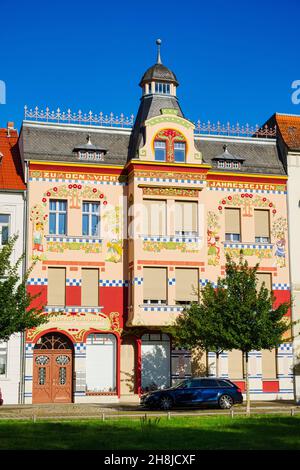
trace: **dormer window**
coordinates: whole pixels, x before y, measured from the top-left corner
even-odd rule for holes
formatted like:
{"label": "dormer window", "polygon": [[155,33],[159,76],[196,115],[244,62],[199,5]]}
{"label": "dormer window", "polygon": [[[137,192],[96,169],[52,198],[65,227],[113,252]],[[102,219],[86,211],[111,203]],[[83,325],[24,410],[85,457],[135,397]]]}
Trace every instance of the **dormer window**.
{"label": "dormer window", "polygon": [[175,141],[174,144],[174,161],[177,162],[185,162],[185,157],[186,147],[185,143]]}
{"label": "dormer window", "polygon": [[104,161],[104,157],[106,153],[106,150],[98,148],[94,145],[92,144],[91,139],[89,134],[87,137],[87,143],[81,146],[74,148],[74,153],[76,153],[79,160],[94,161]]}
{"label": "dormer window", "polygon": [[154,142],[154,157],[156,161],[178,162],[179,163],[185,162],[186,158],[186,140],[184,136],[179,131],[172,129],[163,129],[157,133]]}
{"label": "dormer window", "polygon": [[160,141],[156,141],[154,142],[155,160],[158,161],[165,161],[166,159],[166,142]]}
{"label": "dormer window", "polygon": [[244,161],[244,159],[238,156],[233,155],[228,151],[226,143],[223,147],[224,152],[220,155],[212,159],[212,160],[216,162],[218,168],[223,169],[241,169],[242,164]]}

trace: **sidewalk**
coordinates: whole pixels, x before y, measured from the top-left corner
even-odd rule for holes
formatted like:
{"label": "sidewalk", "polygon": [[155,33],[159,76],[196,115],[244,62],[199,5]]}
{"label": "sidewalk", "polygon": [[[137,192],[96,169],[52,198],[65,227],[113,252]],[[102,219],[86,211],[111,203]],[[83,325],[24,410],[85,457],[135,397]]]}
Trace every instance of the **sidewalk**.
{"label": "sidewalk", "polygon": [[[105,419],[105,417],[126,417],[130,418],[142,416],[146,413],[148,416],[155,415],[167,415],[167,413],[159,410],[150,411],[142,408],[138,405],[131,403],[120,403],[118,404],[49,404],[27,405],[4,405],[0,407],[0,419],[44,419],[48,418],[55,419],[62,418],[79,419],[96,418]],[[300,413],[300,406],[297,406],[294,401],[285,401],[272,401],[252,402],[251,407],[252,413],[279,413],[277,412],[290,413],[292,409]],[[221,410],[217,408],[192,408],[172,409],[171,415],[179,415],[186,416],[197,415],[229,414],[231,410]],[[246,408],[244,404],[233,406],[233,414],[244,413]]]}

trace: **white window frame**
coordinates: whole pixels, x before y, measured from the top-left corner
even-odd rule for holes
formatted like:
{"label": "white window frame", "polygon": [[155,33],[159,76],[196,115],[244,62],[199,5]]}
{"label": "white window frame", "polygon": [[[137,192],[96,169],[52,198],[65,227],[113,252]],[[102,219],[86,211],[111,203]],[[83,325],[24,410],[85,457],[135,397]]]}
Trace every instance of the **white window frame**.
{"label": "white window frame", "polygon": [[[6,342],[0,342],[0,356],[4,356],[5,358],[4,365],[5,363],[5,372],[3,375],[0,370],[0,380],[1,378],[5,378],[7,377],[8,367],[8,343]],[[2,351],[5,351],[3,355],[2,352]]]}
{"label": "white window frame", "polygon": [[[100,232],[101,226],[101,206],[100,202],[96,201],[83,201],[82,204],[82,233],[83,231],[83,216],[86,215],[88,216],[88,234],[83,236],[98,238],[100,237],[101,230]],[[97,233],[96,235],[92,235],[92,216],[94,215],[98,215],[99,220],[98,222]],[[92,212],[92,204],[97,204],[99,209],[98,213]],[[84,211],[84,204],[88,204],[89,205],[89,209],[88,211]]]}
{"label": "white window frame", "polygon": [[5,244],[2,243],[2,233],[3,227],[8,227],[8,238],[9,240],[10,232],[10,227],[11,219],[11,215],[6,213],[1,213],[0,216],[7,216],[8,218],[8,222],[0,222],[0,246],[4,246]]}
{"label": "white window frame", "polygon": [[[49,234],[52,235],[59,235],[64,236],[62,235],[67,235],[68,229],[68,201],[65,199],[50,199],[49,204]],[[59,215],[61,214],[65,214],[66,218],[65,227],[65,233],[60,235],[59,230]],[[56,227],[55,233],[50,233],[50,216],[51,212],[55,214],[55,229]],[[65,202],[66,204],[66,209],[64,210],[59,210],[59,203],[61,202]],[[51,206],[51,202],[55,202],[56,204],[55,210],[51,210],[50,208]]]}

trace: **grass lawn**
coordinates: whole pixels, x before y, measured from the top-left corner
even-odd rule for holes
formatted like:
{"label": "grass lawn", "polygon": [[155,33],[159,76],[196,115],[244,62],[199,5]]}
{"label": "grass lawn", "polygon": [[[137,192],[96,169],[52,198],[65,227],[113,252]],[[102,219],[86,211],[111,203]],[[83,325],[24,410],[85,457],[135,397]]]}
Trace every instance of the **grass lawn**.
{"label": "grass lawn", "polygon": [[101,421],[93,420],[32,422],[16,421],[0,421],[0,449],[80,449],[127,450],[131,449],[140,450],[214,449],[286,449],[291,450],[300,448],[300,417],[278,416],[256,416],[250,418],[221,416],[213,417],[187,417],[171,418],[170,422],[165,418],[161,418],[155,425],[155,417],[143,425],[139,419],[130,420],[126,419]]}

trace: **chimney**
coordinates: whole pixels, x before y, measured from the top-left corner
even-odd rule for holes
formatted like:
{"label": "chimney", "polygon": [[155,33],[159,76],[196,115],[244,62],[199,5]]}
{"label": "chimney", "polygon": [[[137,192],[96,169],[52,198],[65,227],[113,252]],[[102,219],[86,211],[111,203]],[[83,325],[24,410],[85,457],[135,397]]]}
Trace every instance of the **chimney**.
{"label": "chimney", "polygon": [[14,130],[14,122],[7,122],[7,136],[10,137],[10,130]]}

